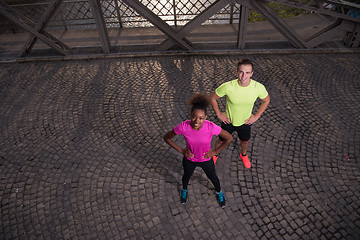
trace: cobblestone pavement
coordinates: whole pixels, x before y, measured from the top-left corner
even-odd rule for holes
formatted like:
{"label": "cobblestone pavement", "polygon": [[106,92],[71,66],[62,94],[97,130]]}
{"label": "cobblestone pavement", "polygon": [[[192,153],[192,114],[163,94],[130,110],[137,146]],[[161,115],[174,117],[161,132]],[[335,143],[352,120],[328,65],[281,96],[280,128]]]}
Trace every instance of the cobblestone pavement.
{"label": "cobblestone pavement", "polygon": [[[205,56],[168,56],[2,64],[0,75],[0,147],[1,167],[0,174],[1,224],[0,239],[246,239],[359,239],[360,235],[360,165],[360,53],[300,54],[246,55],[256,63],[253,78],[263,83],[271,94],[271,103],[261,119],[254,125],[249,150],[252,168],[247,170],[238,158],[239,142],[236,138],[223,152],[217,163],[217,172],[227,199],[227,207],[221,210],[216,201],[213,187],[201,169],[196,169],[189,186],[189,203],[180,205],[179,194],[182,173],[181,156],[164,143],[162,136],[174,126],[187,118],[189,110],[187,100],[195,92],[211,93],[219,84],[234,78],[235,62],[243,55]],[[209,119],[219,124],[212,110],[209,110]],[[182,137],[175,137],[178,143],[183,144]]]}

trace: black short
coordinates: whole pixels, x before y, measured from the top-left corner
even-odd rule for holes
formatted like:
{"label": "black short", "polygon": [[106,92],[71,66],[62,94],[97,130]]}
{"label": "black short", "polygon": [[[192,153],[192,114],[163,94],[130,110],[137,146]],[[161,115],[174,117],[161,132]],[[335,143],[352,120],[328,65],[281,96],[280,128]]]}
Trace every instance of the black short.
{"label": "black short", "polygon": [[[242,141],[247,141],[250,139],[251,133],[251,125],[247,124],[244,124],[240,126],[233,126],[230,122],[230,124],[221,123],[221,128],[225,130],[231,134],[235,131],[237,132],[238,136],[238,138]],[[219,136],[219,138],[222,142],[224,139]]]}

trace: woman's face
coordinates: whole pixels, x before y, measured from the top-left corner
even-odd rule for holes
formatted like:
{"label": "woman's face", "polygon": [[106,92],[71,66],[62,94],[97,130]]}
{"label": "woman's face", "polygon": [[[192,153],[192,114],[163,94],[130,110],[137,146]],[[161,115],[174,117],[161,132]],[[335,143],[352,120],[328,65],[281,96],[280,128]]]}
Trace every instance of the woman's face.
{"label": "woman's face", "polygon": [[193,129],[198,130],[202,128],[203,124],[207,117],[204,111],[199,109],[195,109],[190,115],[190,120],[191,120],[190,124]]}

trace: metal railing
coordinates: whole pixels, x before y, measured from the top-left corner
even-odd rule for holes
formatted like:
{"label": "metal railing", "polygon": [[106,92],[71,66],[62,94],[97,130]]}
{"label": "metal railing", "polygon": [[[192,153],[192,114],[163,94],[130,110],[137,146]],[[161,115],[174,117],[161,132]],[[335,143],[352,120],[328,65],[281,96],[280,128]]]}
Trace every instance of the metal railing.
{"label": "metal railing", "polygon": [[[110,38],[108,29],[156,27],[166,38],[158,41],[149,43],[155,51],[165,51],[174,48],[189,51],[196,50],[204,44],[210,47],[209,42],[206,38],[189,41],[190,33],[201,25],[232,24],[238,24],[237,27],[231,26],[232,41],[238,49],[245,49],[247,42],[246,35],[248,22],[264,20],[279,33],[295,48],[313,48],[325,43],[330,39],[342,35],[346,35],[345,46],[350,47],[358,46],[360,26],[360,5],[338,0],[278,0],[274,1],[262,0],[136,0],[52,0],[29,3],[21,3],[11,4],[12,0],[0,0],[0,33],[29,31],[31,35],[23,44],[19,56],[24,56],[28,54],[39,39],[57,52],[63,55],[69,55],[74,54],[74,48],[55,36],[52,30],[73,30],[96,29],[98,38],[96,43],[90,46],[101,46],[103,53],[108,54],[125,45]],[[282,18],[310,13],[326,15],[327,25],[307,36],[303,36],[298,33],[295,25],[291,26]],[[215,41],[210,44],[230,42],[224,37]],[[84,48],[88,47],[88,42],[84,41],[80,47]],[[142,41],[142,46],[147,47]]]}
{"label": "metal railing", "polygon": [[[141,2],[168,24],[172,26],[183,26],[212,4],[216,0],[174,0],[160,1],[142,0]],[[49,29],[87,29],[96,28],[95,20],[88,0],[64,0],[61,5],[58,11],[51,19],[47,27]],[[103,12],[107,28],[114,28],[123,27],[127,28],[140,27],[150,27],[153,25],[120,0],[107,0],[101,2]],[[240,9],[240,4],[231,3],[202,24],[204,25],[215,24],[235,24],[239,23]],[[39,20],[41,15],[49,4],[45,2],[38,3],[27,3],[10,5],[15,9],[24,15],[30,17],[35,23]],[[291,11],[296,15],[307,13],[309,11],[289,7],[285,5],[275,4],[268,4],[272,9],[280,15],[282,12]],[[0,33],[13,32],[23,31],[23,30],[0,16]],[[260,21],[265,19],[256,11],[250,8],[249,12],[248,21]]]}

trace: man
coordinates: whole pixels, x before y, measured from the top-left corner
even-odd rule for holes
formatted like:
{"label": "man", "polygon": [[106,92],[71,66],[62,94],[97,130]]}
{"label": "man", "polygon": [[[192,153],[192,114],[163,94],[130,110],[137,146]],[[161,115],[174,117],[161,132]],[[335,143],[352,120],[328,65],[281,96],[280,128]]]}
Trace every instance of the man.
{"label": "man", "polygon": [[[221,127],[231,134],[236,131],[240,140],[241,151],[240,158],[243,162],[246,168],[250,168],[251,164],[247,155],[248,142],[250,138],[251,129],[251,125],[258,120],[269,104],[270,100],[268,92],[262,84],[251,79],[253,72],[253,63],[247,59],[243,59],[237,62],[237,71],[238,79],[227,82],[218,87],[211,95],[211,104],[217,116],[221,121]],[[226,95],[226,113],[220,112],[217,100]],[[254,116],[252,112],[254,104],[258,97],[262,102],[258,110]],[[215,144],[215,147],[219,146],[223,141],[222,137],[218,137]],[[213,158],[216,163],[218,156],[214,156]]]}

